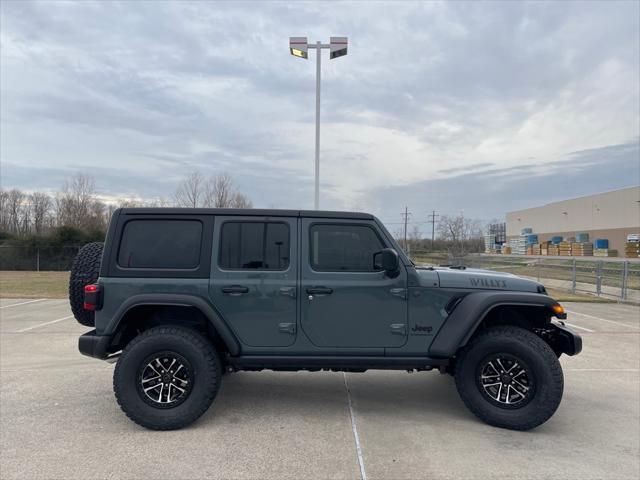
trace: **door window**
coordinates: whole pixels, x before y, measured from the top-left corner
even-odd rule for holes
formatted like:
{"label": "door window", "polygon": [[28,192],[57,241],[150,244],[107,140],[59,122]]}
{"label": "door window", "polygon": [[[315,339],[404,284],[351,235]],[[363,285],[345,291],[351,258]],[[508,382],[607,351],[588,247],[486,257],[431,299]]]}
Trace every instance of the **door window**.
{"label": "door window", "polygon": [[310,227],[310,262],[313,269],[317,271],[371,272],[381,270],[374,265],[374,254],[385,247],[372,227],[361,225],[333,224],[317,224]]}
{"label": "door window", "polygon": [[221,269],[236,270],[285,270],[289,267],[290,255],[290,238],[289,227],[286,223],[266,222],[226,222],[222,225],[219,258],[219,265]]}

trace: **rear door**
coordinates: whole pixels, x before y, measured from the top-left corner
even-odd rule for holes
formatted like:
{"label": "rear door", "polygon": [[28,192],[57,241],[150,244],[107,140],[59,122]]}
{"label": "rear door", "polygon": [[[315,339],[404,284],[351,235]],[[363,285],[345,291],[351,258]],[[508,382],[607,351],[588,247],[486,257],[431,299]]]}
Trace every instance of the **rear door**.
{"label": "rear door", "polygon": [[210,294],[212,302],[243,343],[250,346],[267,347],[287,346],[294,343],[296,336],[296,282],[298,262],[297,247],[297,218],[279,217],[253,217],[216,217],[214,229],[214,248],[210,286]]}
{"label": "rear door", "polygon": [[387,276],[384,271],[374,266],[373,254],[389,246],[374,222],[330,219],[305,218],[302,222],[301,289],[301,324],[305,333],[314,344],[321,347],[343,347],[366,348],[401,347],[407,340],[407,270],[401,264],[400,273],[395,279]]}

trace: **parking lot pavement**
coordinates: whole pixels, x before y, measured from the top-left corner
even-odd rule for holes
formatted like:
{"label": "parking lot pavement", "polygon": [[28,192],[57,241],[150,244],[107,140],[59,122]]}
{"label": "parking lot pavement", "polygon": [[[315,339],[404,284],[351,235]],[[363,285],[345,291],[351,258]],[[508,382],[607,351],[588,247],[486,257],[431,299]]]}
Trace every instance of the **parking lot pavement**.
{"label": "parking lot pavement", "polygon": [[518,478],[635,479],[640,473],[640,307],[614,304],[567,304],[568,320],[583,336],[584,348],[582,355],[561,358],[565,374],[565,394],[560,408],[549,422],[530,432],[514,432],[490,427],[475,419],[459,401],[452,378],[438,374],[373,371],[362,374],[320,373],[238,373],[225,377],[222,388],[210,411],[191,427],[175,432],[151,432],[135,425],[122,414],[114,400],[111,385],[113,365],[83,357],[77,351],[77,336],[87,330],[73,321],[66,300],[11,300],[0,300],[0,479],[48,478],[362,478],[373,479]]}

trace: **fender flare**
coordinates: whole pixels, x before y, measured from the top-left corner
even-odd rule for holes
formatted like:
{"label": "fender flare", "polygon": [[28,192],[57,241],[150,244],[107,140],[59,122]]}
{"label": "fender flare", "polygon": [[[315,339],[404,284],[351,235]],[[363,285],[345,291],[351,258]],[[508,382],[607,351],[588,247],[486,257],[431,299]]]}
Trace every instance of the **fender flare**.
{"label": "fender flare", "polygon": [[459,348],[465,345],[489,312],[494,308],[500,306],[529,306],[547,308],[552,315],[551,307],[558,303],[547,295],[536,293],[492,291],[481,291],[467,294],[447,318],[435,337],[429,348],[429,356],[436,358],[451,358]]}
{"label": "fender flare", "polygon": [[105,334],[115,334],[119,327],[122,319],[128,311],[135,307],[146,305],[179,306],[196,308],[205,316],[215,329],[226,346],[231,355],[236,356],[240,354],[240,346],[234,334],[224,321],[220,315],[208,301],[198,296],[181,294],[139,294],[131,297],[122,303],[112,318],[105,330]]}

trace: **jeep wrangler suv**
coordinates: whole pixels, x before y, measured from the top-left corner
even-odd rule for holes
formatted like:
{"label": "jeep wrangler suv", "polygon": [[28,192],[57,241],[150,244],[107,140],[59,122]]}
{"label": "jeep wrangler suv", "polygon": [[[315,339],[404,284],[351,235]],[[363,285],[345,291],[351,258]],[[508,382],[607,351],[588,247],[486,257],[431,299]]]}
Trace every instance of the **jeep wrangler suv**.
{"label": "jeep wrangler suv", "polygon": [[360,372],[370,369],[421,371],[436,370],[453,375],[460,395],[469,410],[485,422],[500,427],[526,431],[546,421],[556,410],[563,394],[563,373],[558,359],[562,353],[574,355],[581,351],[581,338],[555,319],[567,318],[561,305],[548,296],[542,284],[508,274],[472,269],[416,266],[408,259],[379,220],[369,214],[320,211],[213,209],[123,209],[114,212],[105,242],[84,245],[73,263],[69,288],[71,307],[78,322],[96,328],[79,338],[80,353],[116,363],[113,382],[116,399],[127,416],[144,427],[166,430],[188,426],[205,412],[217,394],[224,374],[239,371],[292,370]]}

